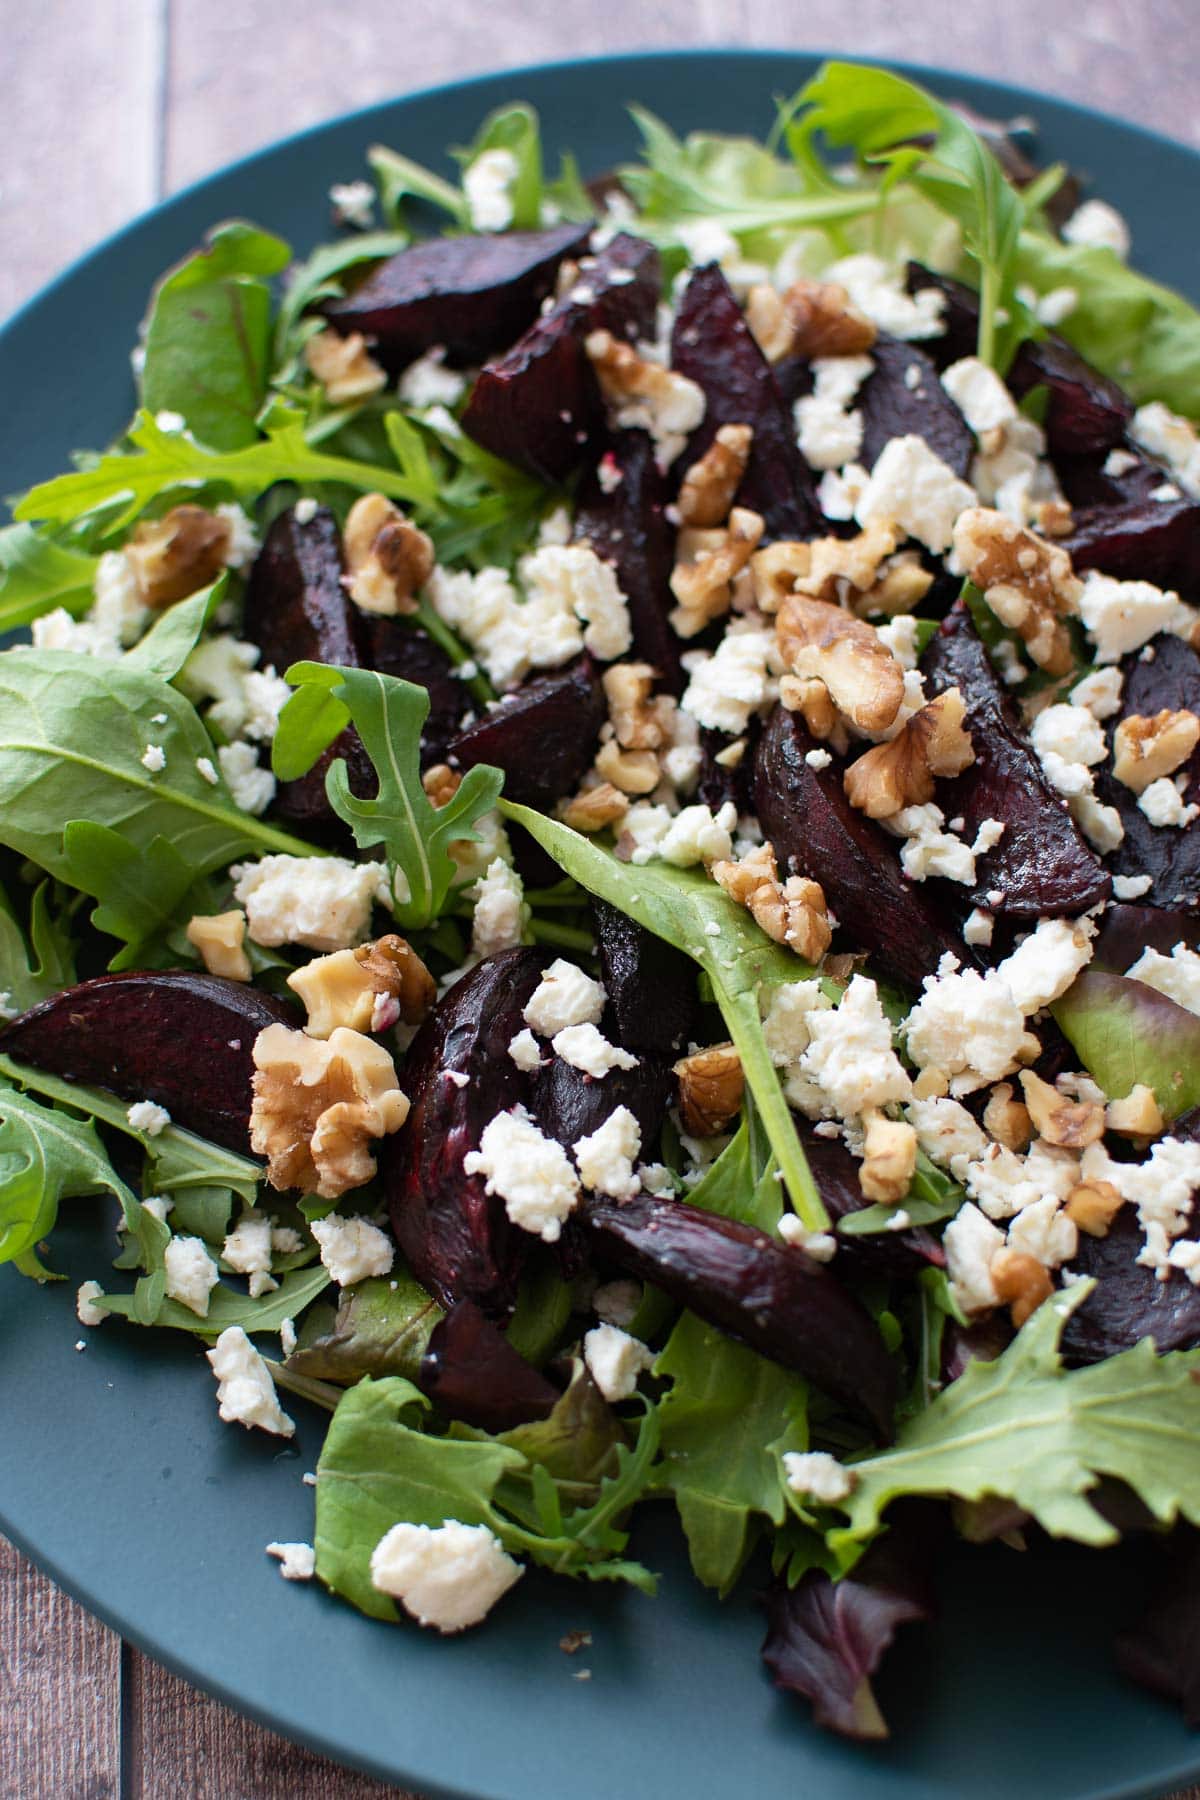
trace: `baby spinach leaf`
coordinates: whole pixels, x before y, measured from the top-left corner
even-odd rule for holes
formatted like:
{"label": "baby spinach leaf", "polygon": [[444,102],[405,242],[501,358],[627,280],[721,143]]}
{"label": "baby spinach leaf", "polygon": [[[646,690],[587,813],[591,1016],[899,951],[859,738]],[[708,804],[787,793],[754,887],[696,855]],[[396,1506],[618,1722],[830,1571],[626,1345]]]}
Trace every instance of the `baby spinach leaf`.
{"label": "baby spinach leaf", "polygon": [[204,1339],[214,1339],[230,1326],[240,1326],[249,1334],[279,1331],[284,1319],[294,1319],[330,1285],[330,1277],[322,1265],[285,1273],[278,1288],[255,1299],[221,1282],[210,1291],[208,1314],[203,1318],[177,1301],[164,1297],[150,1318],[138,1316],[136,1295],[104,1293],[98,1304],[133,1323],[185,1331]]}
{"label": "baby spinach leaf", "polygon": [[197,439],[217,450],[235,450],[258,440],[257,416],[266,391],[271,330],[271,293],[266,278],[282,272],[291,253],[288,245],[278,238],[243,222],[233,221],[214,228],[202,249],[163,276],[152,297],[144,334],[145,356],[140,382],[142,402],[151,413],[165,410],[178,413]]}
{"label": "baby spinach leaf", "polygon": [[94,603],[93,581],[98,559],[58,544],[29,524],[18,523],[0,530],[0,632],[6,632],[26,624],[54,607],[62,607],[75,616],[85,611]]}
{"label": "baby spinach leaf", "polygon": [[304,1338],[288,1360],[288,1367],[295,1372],[340,1385],[350,1385],[364,1376],[403,1376],[414,1381],[432,1331],[443,1316],[442,1310],[425,1290],[407,1273],[398,1270],[395,1281],[376,1279],[362,1281],[341,1292],[336,1314],[328,1329]]}
{"label": "baby spinach leaf", "polygon": [[145,671],[169,682],[178,675],[228,591],[228,575],[223,573],[216,582],[168,608],[123,659],[125,667]]}
{"label": "baby spinach leaf", "polygon": [[65,914],[53,915],[49,906],[50,882],[42,882],[35,891],[31,902],[28,940],[4,891],[0,887],[0,992],[5,996],[4,1005],[20,1012],[75,981],[74,949]]}
{"label": "baby spinach leaf", "polygon": [[426,689],[379,672],[301,662],[286,673],[292,684],[317,686],[343,705],[372,761],[379,784],[378,796],[364,800],[351,792],[345,761],[335,761],[326,773],[326,789],[333,809],[350,827],[360,849],[382,844],[395,878],[397,923],[406,928],[423,928],[439,916],[458,871],[447,848],[452,841],[479,841],[475,823],[494,807],[504,781],[501,772],[482,764],[468,771],[451,800],[435,809],[422,787],[419,762],[420,733],[430,706]]}
{"label": "baby spinach leaf", "polygon": [[517,229],[533,229],[540,223],[543,180],[539,118],[534,108],[521,101],[495,110],[485,119],[469,149],[455,153],[464,170],[485,152],[499,149],[507,151],[516,159],[517,171],[510,190],[512,209],[511,226]]}
{"label": "baby spinach leaf", "polygon": [[783,1211],[783,1193],[773,1158],[756,1148],[750,1120],[744,1116],[735,1134],[687,1197],[690,1204],[774,1233]]}
{"label": "baby spinach leaf", "polygon": [[741,1058],[745,1078],[795,1210],[809,1230],[828,1229],[828,1215],[812,1177],[763,1034],[758,997],[764,988],[793,981],[812,972],[797,957],[768,938],[745,910],[732,900],[703,870],[677,868],[653,862],[638,866],[620,862],[610,849],[529,808],[501,800],[499,811],[525,828],[569,876],[696,961],[711,984],[713,996]]}
{"label": "baby spinach leaf", "polygon": [[520,1450],[529,1462],[541,1464],[561,1484],[569,1485],[590,1502],[598,1498],[598,1483],[618,1472],[617,1448],[625,1443],[623,1427],[611,1407],[603,1399],[583,1360],[575,1359],[571,1381],[547,1418],[525,1423],[498,1435],[498,1441]]}
{"label": "baby spinach leaf", "polygon": [[1050,1010],[1087,1070],[1110,1098],[1124,1098],[1137,1083],[1152,1088],[1165,1118],[1170,1119],[1200,1103],[1200,1018],[1147,984],[1123,976],[1088,969]]}
{"label": "baby spinach leaf", "polygon": [[91,918],[96,929],[118,939],[125,946],[112,957],[109,967],[114,970],[144,965],[148,943],[171,922],[195,880],[194,873],[170,842],[158,835],[142,850],[110,827],[81,819],[68,822],[62,838],[67,880],[98,901]]}

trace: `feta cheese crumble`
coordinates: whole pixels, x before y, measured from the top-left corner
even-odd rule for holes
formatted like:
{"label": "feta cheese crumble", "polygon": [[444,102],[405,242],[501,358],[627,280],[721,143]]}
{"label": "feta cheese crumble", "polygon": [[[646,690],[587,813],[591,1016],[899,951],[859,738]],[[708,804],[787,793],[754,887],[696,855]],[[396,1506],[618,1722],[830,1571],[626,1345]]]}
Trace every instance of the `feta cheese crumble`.
{"label": "feta cheese crumble", "polygon": [[812,393],[797,399],[794,408],[794,421],[800,451],[813,470],[837,470],[856,461],[861,451],[863,435],[863,417],[860,410],[851,408],[852,399],[874,368],[874,359],[864,354],[815,358],[811,365],[814,384]]}
{"label": "feta cheese crumble", "polygon": [[1164,776],[1150,783],[1140,796],[1137,803],[1139,809],[1153,826],[1159,828],[1184,828],[1200,815],[1200,805],[1184,802],[1189,777],[1185,776],[1173,778]]}
{"label": "feta cheese crumble", "polygon": [[614,1045],[591,1022],[566,1026],[554,1035],[551,1045],[555,1053],[564,1061],[597,1079],[602,1079],[613,1069],[629,1070],[638,1066],[638,1058],[629,1052]]}
{"label": "feta cheese crumble", "polygon": [[208,1317],[211,1290],[218,1284],[218,1270],[202,1238],[191,1236],[171,1238],[165,1249],[164,1264],[167,1297],[177,1301],[202,1318]]}
{"label": "feta cheese crumble", "polygon": [[1111,665],[1142,646],[1161,631],[1187,637],[1200,619],[1200,612],[1181,601],[1177,593],[1161,589],[1143,580],[1120,580],[1093,570],[1086,572],[1078,613],[1095,647],[1097,663]]}
{"label": "feta cheese crumble", "polygon": [[635,1392],[639,1373],[652,1369],[656,1354],[643,1343],[618,1327],[605,1323],[586,1332],[583,1342],[585,1362],[603,1398],[611,1404],[626,1400]]}
{"label": "feta cheese crumble", "polygon": [[615,1108],[595,1131],[575,1142],[572,1148],[581,1182],[592,1191],[619,1200],[630,1200],[641,1191],[642,1182],[634,1167],[641,1148],[641,1134],[637,1119],[629,1108],[622,1105]]}
{"label": "feta cheese crumble", "polygon": [[768,707],[778,695],[770,668],[776,654],[775,633],[742,621],[733,622],[713,652],[689,652],[682,658],[690,680],[680,703],[682,710],[704,727],[737,736],[746,731],[751,717]]}
{"label": "feta cheese crumble", "polygon": [[552,1038],[568,1027],[583,1024],[598,1025],[606,1002],[606,993],[601,983],[590,978],[574,964],[559,958],[542,971],[540,982],[523,1010],[523,1018],[539,1035]]}
{"label": "feta cheese crumble", "polygon": [[377,1544],[370,1558],[371,1582],[378,1591],[399,1600],[405,1611],[422,1625],[432,1627],[445,1634],[453,1634],[479,1623],[523,1574],[522,1566],[505,1552],[498,1538],[486,1527],[447,1520],[439,1528],[402,1522],[393,1526]]}
{"label": "feta cheese crumble", "polygon": [[295,1431],[294,1422],[282,1411],[277,1398],[270,1369],[241,1326],[231,1326],[222,1332],[207,1356],[218,1382],[218,1403],[221,1420],[243,1424],[248,1428],[256,1427],[274,1435],[292,1437]]}
{"label": "feta cheese crumble", "polygon": [[249,1297],[254,1298],[279,1286],[270,1274],[272,1251],[271,1222],[265,1214],[252,1210],[245,1213],[232,1232],[226,1235],[221,1253],[223,1261],[232,1272],[248,1276]]}
{"label": "feta cheese crumble", "polygon": [[391,905],[385,864],[374,862],[353,863],[338,857],[299,857],[276,853],[232,868],[235,901],[245,909],[250,940],[265,947],[300,945],[327,952],[353,947],[368,937],[373,904]]}
{"label": "feta cheese crumble", "polygon": [[312,1545],[300,1542],[270,1542],[265,1547],[266,1554],[277,1558],[281,1564],[279,1572],[283,1579],[290,1581],[307,1581],[312,1579],[315,1573],[315,1551]]}
{"label": "feta cheese crumble", "polygon": [[462,185],[472,229],[479,232],[500,232],[506,230],[513,222],[513,204],[512,191],[519,174],[519,165],[513,152],[505,148],[495,147],[484,151],[463,169]]}
{"label": "feta cheese crumble", "polygon": [[1152,402],[1138,408],[1131,423],[1130,435],[1148,451],[1166,463],[1182,488],[1193,497],[1200,497],[1200,438],[1193,423],[1159,402]]}
{"label": "feta cheese crumble", "polygon": [[848,1498],[855,1488],[855,1474],[830,1453],[819,1451],[805,1452],[785,1452],[782,1457],[787,1485],[790,1490],[819,1504],[836,1505]]}
{"label": "feta cheese crumble", "polygon": [[478,1151],[467,1152],[462,1165],[467,1175],[482,1174],[486,1179],[486,1191],[503,1199],[510,1222],[550,1243],[558,1242],[563,1221],[575,1209],[580,1191],[578,1178],[564,1150],[553,1140],[545,1137],[522,1106],[494,1117],[484,1129]]}
{"label": "feta cheese crumble", "polygon": [[539,1047],[533,1032],[526,1027],[515,1035],[510,1041],[508,1047],[508,1055],[521,1071],[532,1072],[541,1066],[542,1059]]}
{"label": "feta cheese crumble", "polygon": [[514,868],[501,858],[496,858],[489,865],[485,873],[474,885],[471,891],[474,907],[472,922],[472,953],[482,959],[521,944],[527,916],[523,898],[523,883]]}
{"label": "feta cheese crumble", "polygon": [[158,773],[164,771],[166,764],[165,750],[162,746],[148,743],[145,748],[140,760],[149,773]]}
{"label": "feta cheese crumble", "polygon": [[853,975],[836,1009],[811,1008],[805,1018],[810,1041],[799,1058],[798,1073],[812,1086],[805,1111],[815,1098],[820,1112],[848,1121],[911,1097],[911,1083],[892,1047],[892,1029],[883,1011],[875,981],[861,975]]}
{"label": "feta cheese crumble", "polygon": [[150,1137],[158,1137],[165,1128],[171,1124],[171,1115],[167,1109],[149,1100],[132,1103],[126,1110],[127,1121],[133,1130],[143,1132]]}
{"label": "feta cheese crumble", "polygon": [[1004,1247],[1004,1234],[972,1202],[966,1202],[944,1230],[943,1242],[952,1291],[959,1305],[968,1315],[998,1305],[998,1297],[990,1271],[991,1262],[997,1251]]}
{"label": "feta cheese crumble", "polygon": [[1111,249],[1121,261],[1127,259],[1131,246],[1131,238],[1128,224],[1122,215],[1108,203],[1098,198],[1092,198],[1079,205],[1062,226],[1061,234],[1064,241],[1083,249]]}
{"label": "feta cheese crumble", "polygon": [[367,1278],[387,1276],[391,1271],[394,1259],[394,1243],[385,1232],[361,1215],[350,1217],[331,1212],[326,1218],[311,1221],[310,1230],[319,1247],[322,1264],[339,1287],[351,1286]]}
{"label": "feta cheese crumble", "polygon": [[1181,942],[1176,944],[1168,957],[1148,946],[1126,972],[1128,978],[1141,981],[1195,1014],[1200,1015],[1200,955]]}
{"label": "feta cheese crumble", "polygon": [[935,552],[944,552],[951,543],[956,517],[977,500],[974,489],[958,478],[919,436],[910,434],[890,440],[877,459],[855,509],[855,518],[861,527],[876,522],[892,522]]}
{"label": "feta cheese crumble", "polygon": [[97,1280],[84,1281],[77,1291],[76,1306],[77,1318],[82,1325],[93,1328],[99,1326],[110,1315],[109,1310],[99,1304],[103,1297],[103,1289]]}

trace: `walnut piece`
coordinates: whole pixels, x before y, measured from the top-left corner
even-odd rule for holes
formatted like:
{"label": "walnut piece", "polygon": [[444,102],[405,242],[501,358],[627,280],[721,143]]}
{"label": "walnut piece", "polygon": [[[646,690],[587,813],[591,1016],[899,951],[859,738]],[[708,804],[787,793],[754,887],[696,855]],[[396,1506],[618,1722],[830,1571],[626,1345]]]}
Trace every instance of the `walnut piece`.
{"label": "walnut piece", "polygon": [[1014,1097],[1014,1089],[1011,1083],[1006,1082],[995,1085],[984,1110],[982,1123],[986,1132],[1004,1147],[1014,1152],[1021,1152],[1033,1137],[1033,1126],[1029,1111],[1025,1104]]}
{"label": "walnut piece", "polygon": [[873,1111],[865,1116],[864,1158],[859,1175],[860,1187],[865,1198],[876,1203],[899,1203],[907,1194],[915,1172],[918,1141],[915,1128],[907,1123],[891,1119],[881,1112]]}
{"label": "walnut piece", "polygon": [[1034,524],[1041,535],[1048,538],[1057,538],[1071,535],[1075,527],[1073,509],[1065,499],[1048,499],[1037,502],[1033,509]]}
{"label": "walnut piece", "polygon": [[677,636],[692,638],[714,619],[727,614],[733,602],[733,584],[738,574],[746,567],[763,534],[764,522],[760,514],[735,506],[725,527],[711,531],[688,527],[679,533],[676,551],[677,559],[670,578],[670,588],[679,604],[668,616]]}
{"label": "walnut piece", "polygon": [[250,1126],[252,1151],[267,1158],[267,1180],[278,1190],[294,1189],[333,1199],[373,1178],[377,1170],[369,1143],[399,1129],[409,1112],[409,1101],[399,1087],[392,1059],[383,1046],[356,1032],[338,1027],[326,1041],[275,1023],[258,1034],[253,1053],[255,1068]]}
{"label": "walnut piece", "polygon": [[186,937],[199,953],[205,968],[210,974],[238,982],[250,982],[253,970],[244,948],[246,928],[246,916],[239,908],[216,915],[194,915],[186,927]]}
{"label": "walnut piece", "polygon": [[352,953],[371,979],[377,996],[394,998],[398,1005],[400,1019],[409,1026],[420,1024],[437,1001],[437,984],[421,957],[403,937],[394,933],[386,933],[377,939],[357,946]]}
{"label": "walnut piece", "polygon": [[1113,775],[1134,792],[1140,794],[1154,781],[1173,774],[1191,755],[1200,739],[1200,717],[1193,711],[1164,709],[1153,715],[1129,714],[1116,726],[1113,743]]}
{"label": "walnut piece", "polygon": [[918,710],[891,740],[862,753],[845,771],[844,784],[850,803],[873,819],[886,818],[905,807],[925,804],[933,799],[935,778],[957,776],[975,760],[971,737],[964,725],[965,705],[959,688],[951,686]]}
{"label": "walnut piece", "polygon": [[386,371],[369,356],[366,339],[361,333],[353,333],[343,336],[330,329],[323,329],[306,341],[305,357],[309,370],[320,384],[331,404],[339,405],[365,399],[383,389],[387,383]]}
{"label": "walnut piece", "polygon": [[745,472],[752,446],[753,428],[746,424],[726,424],[719,428],[712,443],[700,458],[689,467],[683,478],[676,505],[682,525],[695,527],[715,527],[724,523]]}
{"label": "walnut piece", "polygon": [[837,709],[824,681],[813,677],[801,678],[794,675],[783,675],[779,685],[780,702],[787,710],[800,712],[811,736],[822,741],[831,736],[838,721]]}
{"label": "walnut piece", "polygon": [[1019,1329],[1054,1291],[1051,1276],[1045,1267],[1033,1256],[1001,1247],[992,1258],[988,1269],[1000,1303],[1009,1305],[1013,1326]]}
{"label": "walnut piece", "polygon": [[896,550],[896,529],[890,522],[875,521],[851,538],[826,537],[812,541],[807,547],[810,554],[809,570],[796,578],[795,591],[813,598],[840,604],[851,597],[851,589],[858,597],[870,591],[879,579],[881,566]]}
{"label": "walnut piece", "polygon": [[894,721],[904,698],[903,670],[873,628],[834,604],[795,593],[782,600],[776,626],[778,647],[784,666],[798,677],[822,680],[837,708],[861,730],[870,733],[886,730]]}
{"label": "walnut piece", "polygon": [[1031,1121],[1039,1136],[1048,1143],[1063,1148],[1081,1149],[1099,1140],[1105,1130],[1105,1109],[1101,1104],[1088,1100],[1074,1101],[1031,1071],[1021,1072],[1020,1080]]}
{"label": "walnut piece", "polygon": [[657,756],[653,750],[622,750],[614,735],[601,744],[593,765],[597,773],[603,780],[627,795],[643,795],[651,793],[658,785],[661,778],[661,770]]}
{"label": "walnut piece", "polygon": [[705,392],[695,382],[659,363],[643,358],[634,348],[603,329],[588,333],[584,346],[597,377],[604,400],[613,413],[613,422],[618,428],[639,427],[649,430],[655,439],[658,458],[667,467],[683,448],[687,437],[702,421],[705,409]]}
{"label": "walnut piece", "polygon": [[674,1072],[678,1080],[680,1113],[685,1130],[694,1137],[711,1137],[723,1133],[741,1110],[744,1088],[744,1078],[739,1054],[732,1043],[725,1043],[696,1052],[675,1063]]}
{"label": "walnut piece", "polygon": [[1153,1090],[1144,1084],[1135,1084],[1128,1096],[1110,1101],[1105,1109],[1107,1129],[1121,1135],[1135,1138],[1159,1136],[1165,1129],[1165,1121]]}
{"label": "walnut piece", "polygon": [[624,749],[643,750],[661,748],[668,735],[661,708],[651,699],[655,672],[650,664],[642,662],[614,663],[605,670],[601,678],[617,743]]}
{"label": "walnut piece", "polygon": [[932,572],[922,566],[918,551],[903,550],[889,557],[880,565],[875,581],[860,596],[848,595],[849,602],[860,616],[883,614],[890,618],[899,613],[910,613],[926,597],[934,579]]}
{"label": "walnut piece", "polygon": [[417,604],[416,596],[433,571],[435,559],[432,539],[409,521],[393,503],[380,493],[367,493],[354,502],[346,521],[343,538],[347,569],[344,585],[357,606],[369,613],[388,616],[413,613]]}
{"label": "walnut piece", "polygon": [[600,782],[595,787],[581,789],[564,807],[561,815],[564,823],[573,829],[584,834],[594,834],[623,819],[629,808],[628,798],[612,782]]}
{"label": "walnut piece", "polygon": [[161,519],[141,521],[124,552],[133,569],[140,595],[146,606],[156,610],[167,607],[212,583],[224,568],[233,532],[228,520],[200,506],[185,504],[171,508]]}
{"label": "walnut piece", "polygon": [[780,880],[773,846],[768,842],[755,848],[739,861],[720,860],[713,863],[710,872],[724,891],[745,908],[773,941],[786,945],[805,961],[816,965],[828,949],[832,934],[823,891],[818,883],[798,876]]}
{"label": "walnut piece", "polygon": [[999,620],[1019,634],[1034,661],[1051,675],[1066,675],[1073,666],[1071,640],[1063,616],[1076,613],[1083,584],[1075,574],[1067,551],[1022,527],[1003,513],[984,508],[968,508],[958,516],[953,533],[954,550],[964,572],[983,592],[988,605]]}
{"label": "walnut piece", "polygon": [[390,933],[373,942],[318,957],[288,976],[288,985],[303,999],[308,1015],[307,1034],[325,1040],[339,1027],[362,1033],[386,1028],[401,1018],[410,1025],[419,1024],[436,1000],[436,984],[420,957],[401,936]]}
{"label": "walnut piece", "polygon": [[812,547],[809,543],[792,540],[780,540],[756,551],[750,560],[754,601],[759,610],[768,614],[776,612],[785,596],[795,591],[798,580],[809,575],[812,564]]}
{"label": "walnut piece", "polygon": [[1104,1180],[1089,1180],[1077,1184],[1070,1190],[1065,1203],[1065,1213],[1080,1230],[1093,1237],[1106,1237],[1114,1218],[1123,1203],[1123,1197],[1113,1184]]}
{"label": "walnut piece", "polygon": [[847,291],[840,284],[801,279],[781,293],[768,284],[756,284],[747,294],[746,321],[768,361],[776,362],[793,355],[816,358],[861,354],[871,349],[877,339],[877,326],[851,303]]}
{"label": "walnut piece", "polygon": [[427,768],[422,775],[422,786],[433,807],[439,808],[447,804],[454,796],[462,782],[462,774],[444,763],[438,763]]}

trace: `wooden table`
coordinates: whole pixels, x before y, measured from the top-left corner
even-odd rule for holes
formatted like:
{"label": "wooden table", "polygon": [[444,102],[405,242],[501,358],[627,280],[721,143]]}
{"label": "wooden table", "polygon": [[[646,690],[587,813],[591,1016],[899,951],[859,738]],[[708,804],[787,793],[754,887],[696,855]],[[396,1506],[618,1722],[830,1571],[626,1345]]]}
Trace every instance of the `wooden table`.
{"label": "wooden table", "polygon": [[[1058,8],[1037,0],[969,7],[956,0],[857,0],[806,0],[793,25],[777,0],[657,0],[652,10],[630,0],[600,7],[592,0],[439,0],[437,5],[400,0],[244,0],[229,7],[193,0],[0,0],[5,157],[0,172],[0,318],[75,256],[164,194],[273,138],[344,110],[469,72],[619,49],[709,43],[846,49],[867,56],[943,62],[1083,100],[1200,144],[1200,48],[1193,0],[1093,0],[1085,7]],[[291,1746],[201,1695],[116,1639],[0,1539],[0,1800],[351,1800],[397,1793]]]}

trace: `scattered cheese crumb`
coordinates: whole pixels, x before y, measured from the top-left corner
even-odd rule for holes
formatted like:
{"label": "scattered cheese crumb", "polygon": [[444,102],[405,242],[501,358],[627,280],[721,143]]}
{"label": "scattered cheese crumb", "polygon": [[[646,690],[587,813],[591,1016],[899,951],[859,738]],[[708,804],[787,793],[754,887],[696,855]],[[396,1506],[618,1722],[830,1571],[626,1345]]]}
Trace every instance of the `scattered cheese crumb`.
{"label": "scattered cheese crumb", "polygon": [[603,1398],[611,1404],[628,1399],[635,1392],[639,1374],[652,1368],[656,1354],[643,1343],[618,1327],[610,1324],[602,1324],[586,1332],[583,1342],[584,1360]]}
{"label": "scattered cheese crumb", "polygon": [[508,1048],[508,1054],[517,1067],[525,1072],[532,1072],[541,1066],[541,1053],[535,1036],[529,1028],[524,1028],[511,1039]]}
{"label": "scattered cheese crumb", "polygon": [[111,1313],[99,1303],[103,1298],[103,1290],[99,1282],[92,1280],[82,1283],[77,1292],[76,1309],[78,1321],[85,1326],[92,1328],[98,1327]]}
{"label": "scattered cheese crumb", "polygon": [[374,1548],[369,1565],[374,1588],[399,1600],[405,1611],[420,1623],[450,1635],[479,1623],[523,1574],[523,1568],[505,1552],[498,1538],[484,1525],[471,1526],[448,1519],[438,1528],[402,1522],[393,1526]]}
{"label": "scattered cheese crumb", "polygon": [[140,759],[143,766],[151,773],[159,773],[165,768],[166,760],[165,752],[162,746],[148,743]]}
{"label": "scattered cheese crumb", "polygon": [[511,1222],[553,1244],[559,1240],[563,1220],[574,1210],[579,1198],[579,1180],[562,1146],[543,1135],[523,1107],[495,1116],[484,1129],[478,1151],[468,1152],[463,1161],[464,1173],[485,1175],[487,1192],[500,1194]]}
{"label": "scattered cheese crumb", "polygon": [[200,1317],[207,1318],[211,1292],[218,1282],[218,1269],[202,1239],[193,1236],[172,1237],[165,1250],[164,1263],[167,1296],[185,1306]]}
{"label": "scattered cheese crumb", "polygon": [[848,1498],[855,1488],[854,1472],[829,1453],[818,1451],[803,1452],[785,1452],[782,1457],[788,1489],[821,1504],[836,1505]]}
{"label": "scattered cheese crumb", "polygon": [[151,1137],[157,1137],[171,1122],[171,1115],[165,1108],[151,1101],[144,1100],[131,1104],[126,1111],[127,1121],[133,1130],[142,1132]]}
{"label": "scattered cheese crumb", "polygon": [[394,1260],[394,1243],[385,1232],[361,1215],[350,1217],[331,1212],[326,1218],[312,1221],[310,1228],[319,1247],[322,1264],[339,1287],[351,1286],[367,1278],[388,1276]]}
{"label": "scattered cheese crumb", "polygon": [[542,971],[541,980],[525,1007],[522,1015],[526,1023],[542,1036],[551,1038],[567,1027],[583,1024],[598,1025],[606,1002],[605,990],[600,982],[593,980],[574,964],[560,958]]}
{"label": "scattered cheese crumb", "polygon": [[640,1127],[636,1118],[629,1108],[622,1105],[615,1108],[595,1131],[577,1141],[572,1147],[582,1184],[594,1192],[620,1200],[630,1200],[641,1191],[642,1182],[634,1167],[641,1145]]}
{"label": "scattered cheese crumb", "polygon": [[270,1370],[242,1327],[232,1325],[222,1332],[207,1357],[218,1381],[218,1403],[221,1420],[258,1428],[275,1435],[290,1437],[295,1433],[295,1424],[280,1408]]}
{"label": "scattered cheese crumb", "polygon": [[614,1045],[592,1023],[582,1023],[565,1027],[553,1036],[552,1045],[554,1052],[564,1061],[597,1079],[602,1079],[613,1069],[629,1070],[638,1066],[638,1058],[631,1053]]}
{"label": "scattered cheese crumb", "polygon": [[315,1550],[310,1544],[297,1542],[271,1542],[266,1545],[266,1554],[279,1559],[281,1576],[288,1581],[307,1581],[312,1579],[315,1573]]}

